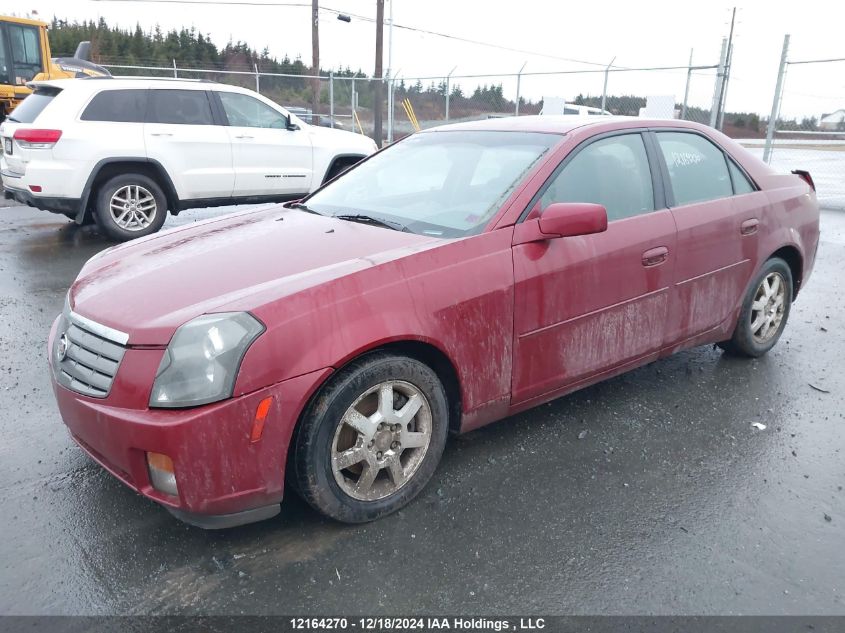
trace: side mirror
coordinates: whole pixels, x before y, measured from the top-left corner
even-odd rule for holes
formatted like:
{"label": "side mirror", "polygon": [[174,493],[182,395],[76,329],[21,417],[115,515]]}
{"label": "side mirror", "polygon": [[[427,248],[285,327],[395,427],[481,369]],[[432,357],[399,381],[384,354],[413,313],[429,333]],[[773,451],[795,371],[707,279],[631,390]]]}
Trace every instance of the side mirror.
{"label": "side mirror", "polygon": [[552,238],[588,235],[606,231],[608,222],[606,209],[603,205],[588,203],[553,203],[544,209],[538,220],[539,232],[547,238]]}
{"label": "side mirror", "polygon": [[300,126],[295,123],[290,119],[289,118],[286,127],[287,131],[295,131],[300,129]]}

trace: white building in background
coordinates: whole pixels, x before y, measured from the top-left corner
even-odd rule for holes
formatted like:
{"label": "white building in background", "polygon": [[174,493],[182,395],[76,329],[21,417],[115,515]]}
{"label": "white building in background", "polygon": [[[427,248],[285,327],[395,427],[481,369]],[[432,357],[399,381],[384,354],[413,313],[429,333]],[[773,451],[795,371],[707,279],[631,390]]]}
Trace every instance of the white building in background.
{"label": "white building in background", "polygon": [[841,130],[845,131],[845,109],[839,109],[832,113],[822,115],[819,124],[819,128],[822,130],[828,130],[832,131]]}

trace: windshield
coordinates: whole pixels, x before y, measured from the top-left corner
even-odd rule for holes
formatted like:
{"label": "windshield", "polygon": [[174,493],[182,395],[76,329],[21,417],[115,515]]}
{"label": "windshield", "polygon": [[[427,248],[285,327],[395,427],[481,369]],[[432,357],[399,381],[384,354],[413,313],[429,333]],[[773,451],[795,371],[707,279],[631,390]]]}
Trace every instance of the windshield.
{"label": "windshield", "polygon": [[419,134],[407,138],[356,167],[352,173],[335,181],[308,199],[307,206],[314,211],[329,215],[365,215],[395,223],[414,233],[446,237],[459,237],[481,231],[532,166],[560,139],[558,135],[535,133],[476,131],[446,131]]}

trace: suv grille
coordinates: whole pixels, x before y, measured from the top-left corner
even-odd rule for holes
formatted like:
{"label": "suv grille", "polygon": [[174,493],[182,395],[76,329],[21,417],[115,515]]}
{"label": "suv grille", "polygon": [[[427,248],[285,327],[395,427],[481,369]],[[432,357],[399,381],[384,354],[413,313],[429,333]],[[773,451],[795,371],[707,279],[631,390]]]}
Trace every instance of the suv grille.
{"label": "suv grille", "polygon": [[84,395],[97,398],[105,398],[109,392],[121,361],[126,350],[127,335],[89,320],[66,310],[62,317],[54,347],[53,354],[56,379],[61,385]]}

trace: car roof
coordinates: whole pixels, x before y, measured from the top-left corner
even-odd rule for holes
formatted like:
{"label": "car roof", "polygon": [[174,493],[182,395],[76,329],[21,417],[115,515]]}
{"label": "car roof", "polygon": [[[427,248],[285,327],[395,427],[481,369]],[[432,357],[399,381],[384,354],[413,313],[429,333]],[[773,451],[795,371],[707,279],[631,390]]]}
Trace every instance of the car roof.
{"label": "car roof", "polygon": [[49,87],[64,90],[95,92],[104,89],[149,88],[167,88],[174,89],[217,90],[250,93],[250,90],[236,86],[218,83],[205,80],[196,80],[173,78],[130,77],[86,77],[38,81],[34,81],[27,84],[34,88]]}
{"label": "car roof", "polygon": [[670,119],[655,119],[626,116],[552,115],[531,115],[527,116],[514,116],[462,122],[444,125],[425,131],[429,132],[456,131],[496,131],[548,133],[564,135],[575,129],[589,126],[602,128],[608,131],[633,127],[675,127],[693,129],[700,129],[705,126],[692,122]]}

